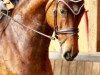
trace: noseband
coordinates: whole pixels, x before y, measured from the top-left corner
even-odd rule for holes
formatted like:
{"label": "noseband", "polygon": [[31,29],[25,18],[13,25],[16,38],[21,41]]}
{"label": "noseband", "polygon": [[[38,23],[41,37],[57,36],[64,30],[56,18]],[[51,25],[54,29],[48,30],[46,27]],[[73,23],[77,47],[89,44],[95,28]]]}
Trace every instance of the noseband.
{"label": "noseband", "polygon": [[[63,0],[56,0],[56,6],[54,12],[54,24],[55,36],[57,36],[59,34],[70,34],[74,35],[78,33],[78,28],[70,28],[66,29],[58,30],[57,19],[57,13],[58,3],[61,2],[65,4],[71,11],[75,16],[79,15],[79,14],[81,10],[84,6],[84,4],[83,0],[69,0],[66,2]],[[78,9],[78,7],[79,7],[79,8]]]}

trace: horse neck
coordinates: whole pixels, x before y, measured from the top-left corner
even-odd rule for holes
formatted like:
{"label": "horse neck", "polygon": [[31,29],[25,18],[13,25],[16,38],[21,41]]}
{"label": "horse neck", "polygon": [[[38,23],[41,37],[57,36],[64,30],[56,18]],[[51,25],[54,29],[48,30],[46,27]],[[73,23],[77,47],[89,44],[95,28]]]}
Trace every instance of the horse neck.
{"label": "horse neck", "polygon": [[[21,75],[33,75],[34,72],[35,74],[36,75],[52,75],[51,72],[51,68],[50,63],[48,57],[48,48],[50,40],[46,38],[45,37],[31,31],[15,22],[16,21],[11,20],[9,23],[9,24],[5,32],[4,41],[5,45],[3,45],[6,49],[6,51],[4,53],[4,59],[8,61],[5,61],[6,64],[11,71],[15,71]],[[17,10],[14,10],[13,15],[14,13],[13,18],[15,19],[19,22],[23,24],[28,27],[32,27],[30,28],[37,30],[46,34],[51,35],[52,31],[50,27],[47,25],[43,25],[44,23],[45,11],[43,7],[40,8],[36,10],[38,11],[33,12],[33,14],[32,15],[29,11],[29,14],[28,11],[24,14],[23,12],[24,10],[20,8],[20,9],[19,13],[17,8]],[[49,65],[47,66],[42,66],[44,65]],[[15,68],[14,70],[12,69]],[[6,37],[6,41],[5,39]],[[13,54],[13,58],[12,56]],[[44,74],[41,74],[42,73]]]}
{"label": "horse neck", "polygon": [[[50,40],[46,38],[45,37],[40,35],[36,33],[31,31],[32,30],[29,30],[26,28],[20,25],[12,20],[11,20],[9,24],[8,29],[6,31],[7,35],[7,39],[8,37],[10,41],[12,41],[17,48],[13,48],[19,50],[19,52],[21,52],[24,58],[27,58],[28,56],[32,57],[31,56],[38,59],[39,57],[40,55],[40,57],[43,56],[41,57],[46,58],[48,57],[47,53],[48,55],[47,51],[48,53],[48,48]],[[28,14],[28,13],[24,15],[19,12],[19,13],[14,15],[13,18],[14,18],[19,22],[23,24],[27,27],[31,27],[31,28],[44,33],[50,35],[51,35],[52,32],[50,31],[52,31],[48,25],[43,25],[44,23],[44,16],[45,18],[44,9],[43,11],[40,7],[39,11],[38,9],[37,12],[33,14]],[[34,57],[35,56],[37,57]]]}
{"label": "horse neck", "polygon": [[[23,24],[27,27],[29,27],[38,31],[42,32],[46,34],[51,35],[52,31],[48,25],[46,25],[46,22],[44,25],[45,15],[45,8],[46,2],[49,0],[36,0],[38,1],[30,0],[24,0],[26,1],[21,0],[19,5],[15,8],[13,15],[14,15],[13,18],[14,18],[19,22]],[[26,50],[27,46],[29,50],[29,46],[35,55],[37,51],[40,50],[40,53],[44,51],[44,53],[47,52],[50,40],[38,34],[31,31],[32,30],[27,31],[27,28],[25,28],[17,23],[16,23],[13,21],[12,21],[9,27],[10,27],[10,32],[12,29],[12,33],[14,37],[12,38],[17,40],[13,41],[16,42],[18,40],[20,44],[20,40],[22,44],[21,50],[19,47],[20,50],[24,51],[25,48]],[[36,9],[35,11],[31,9],[34,9],[32,8]],[[45,43],[44,41],[46,41],[46,45]],[[29,2],[29,4],[26,3]],[[18,44],[17,42],[16,44]],[[27,49],[26,51],[28,51]],[[22,37],[19,37],[20,36]],[[17,46],[18,48],[18,45]]]}

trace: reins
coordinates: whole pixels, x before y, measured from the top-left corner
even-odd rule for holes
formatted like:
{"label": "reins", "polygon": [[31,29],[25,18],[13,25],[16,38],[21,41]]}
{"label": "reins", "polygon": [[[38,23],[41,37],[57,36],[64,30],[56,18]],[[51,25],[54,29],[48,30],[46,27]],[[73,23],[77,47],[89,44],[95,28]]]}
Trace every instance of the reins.
{"label": "reins", "polygon": [[6,14],[1,11],[2,14],[14,21],[20,25],[30,30],[43,36],[46,37],[51,40],[55,40],[55,37],[50,36],[43,33],[31,28],[32,27],[28,27],[23,24],[19,22],[13,18]]}

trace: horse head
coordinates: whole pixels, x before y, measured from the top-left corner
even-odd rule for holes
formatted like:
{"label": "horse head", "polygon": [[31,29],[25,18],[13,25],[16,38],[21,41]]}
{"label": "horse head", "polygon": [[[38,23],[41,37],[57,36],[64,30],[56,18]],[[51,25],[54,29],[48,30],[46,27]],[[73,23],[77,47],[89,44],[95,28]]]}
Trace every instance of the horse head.
{"label": "horse head", "polygon": [[77,55],[79,51],[78,48],[78,26],[80,21],[85,9],[84,8],[84,1],[82,0],[49,0],[49,1],[46,6],[46,18],[47,22],[54,30],[56,39],[58,39],[62,50],[63,57],[67,60],[73,60]]}

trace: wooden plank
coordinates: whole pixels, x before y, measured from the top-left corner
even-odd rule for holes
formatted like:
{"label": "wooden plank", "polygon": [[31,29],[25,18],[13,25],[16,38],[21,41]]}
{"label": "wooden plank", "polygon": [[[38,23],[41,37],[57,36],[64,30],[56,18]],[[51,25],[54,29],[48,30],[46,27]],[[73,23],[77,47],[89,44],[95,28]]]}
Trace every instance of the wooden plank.
{"label": "wooden plank", "polygon": [[54,71],[55,60],[50,60],[52,68],[52,71]]}
{"label": "wooden plank", "polygon": [[71,63],[70,61],[69,68],[69,74],[67,75],[76,75],[77,67],[77,62],[76,61],[72,61]]}
{"label": "wooden plank", "polygon": [[[87,61],[100,62],[100,52],[96,53],[93,53],[95,54],[89,53],[90,54],[84,53],[79,53],[78,56],[73,60],[78,61]],[[49,58],[54,60],[58,59],[62,60],[62,59],[61,55],[57,52],[58,53],[54,52],[50,52],[49,56],[50,54]],[[53,55],[54,57],[51,56]],[[54,55],[55,55],[56,56],[54,56]]]}
{"label": "wooden plank", "polygon": [[85,64],[84,75],[92,75],[92,69],[93,63],[91,62],[85,62]]}
{"label": "wooden plank", "polygon": [[77,74],[75,75],[84,75],[84,70],[85,66],[84,68],[84,62],[80,61],[78,61],[77,64]]}
{"label": "wooden plank", "polygon": [[61,75],[61,73],[62,69],[61,71],[62,65],[62,60],[55,60],[55,64],[54,67],[55,65],[54,70],[54,75]]}
{"label": "wooden plank", "polygon": [[58,60],[51,60],[52,66],[53,71],[54,69],[54,75],[100,75],[100,62],[95,62],[81,61],[72,61]]}
{"label": "wooden plank", "polygon": [[100,62],[93,62],[93,64],[92,75],[100,75]]}
{"label": "wooden plank", "polygon": [[100,52],[100,0],[97,0],[97,5],[98,3],[97,8],[97,15],[98,13],[97,18],[97,51]]}
{"label": "wooden plank", "polygon": [[64,59],[62,66],[62,70],[61,75],[68,75],[69,73],[69,62],[65,60]]}
{"label": "wooden plank", "polygon": [[100,55],[94,54],[86,54],[84,55],[79,55],[73,60],[80,61],[91,61],[96,62],[100,62]]}
{"label": "wooden plank", "polygon": [[96,52],[97,50],[97,0],[86,0],[89,1],[88,4],[89,2],[88,7],[89,7],[88,11],[89,25],[89,52]]}

